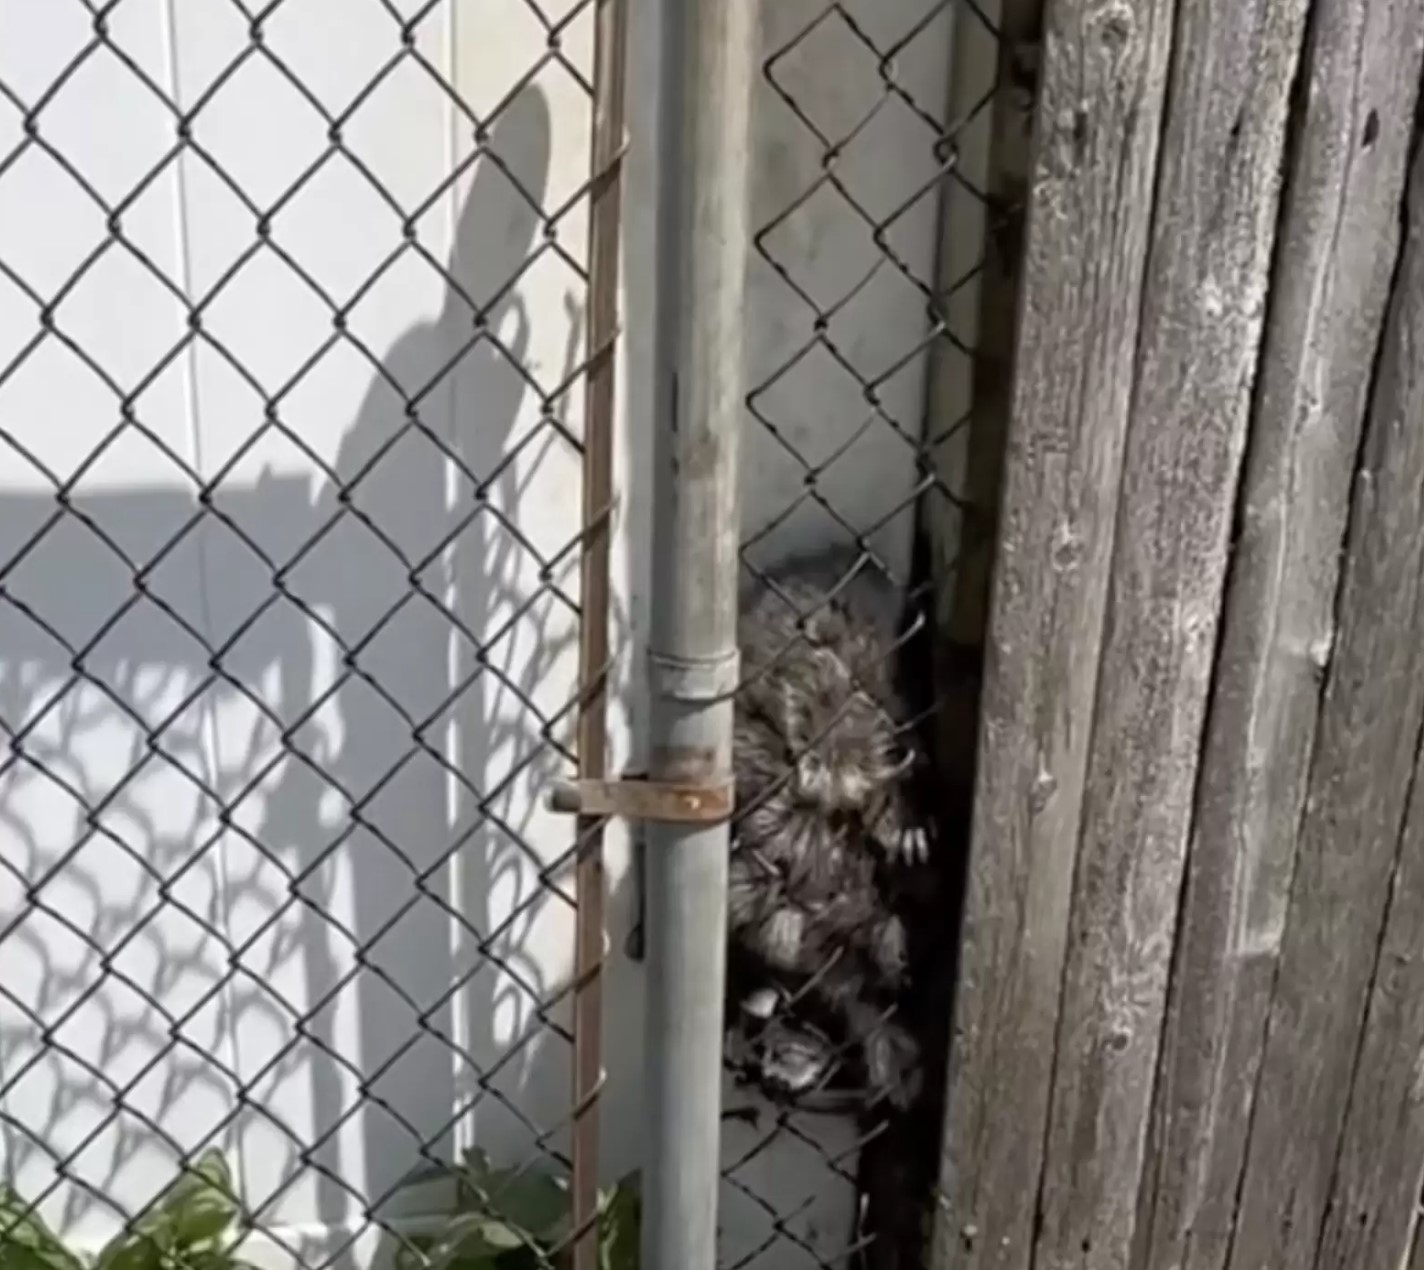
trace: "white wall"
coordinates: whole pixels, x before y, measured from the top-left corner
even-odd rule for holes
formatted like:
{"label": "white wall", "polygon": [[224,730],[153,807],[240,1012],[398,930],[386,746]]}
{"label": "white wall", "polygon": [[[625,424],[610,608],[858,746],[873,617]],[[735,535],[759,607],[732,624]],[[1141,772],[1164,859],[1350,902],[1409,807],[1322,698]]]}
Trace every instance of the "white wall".
{"label": "white wall", "polygon": [[[472,1141],[513,1159],[566,1118],[568,1049],[535,1010],[570,973],[573,908],[538,876],[570,846],[570,825],[541,808],[542,788],[569,767],[542,735],[574,691],[574,615],[540,579],[540,561],[561,558],[551,580],[574,599],[579,457],[544,419],[581,431],[581,390],[550,399],[581,359],[585,202],[569,206],[546,244],[537,215],[492,162],[468,163],[473,125],[440,80],[482,118],[544,57],[543,68],[494,125],[495,148],[544,209],[565,207],[587,175],[591,11],[572,0],[542,0],[550,22],[577,9],[556,57],[526,0],[445,1],[426,12],[403,59],[400,26],[384,5],[346,0],[285,0],[262,25],[259,50],[232,0],[124,0],[107,18],[115,54],[90,45],[93,18],[71,0],[0,0],[0,82],[37,112],[39,142],[24,147],[21,111],[0,101],[0,332],[0,721],[15,742],[0,763],[0,1169],[78,1241],[98,1240],[170,1176],[175,1155],[217,1137],[235,1153],[250,1203],[291,1249],[364,1261],[377,1242],[366,1218],[428,1140],[438,1154]],[[655,4],[633,0],[632,101],[615,588],[620,677],[612,725],[616,764],[637,739],[647,543]],[[768,1243],[755,1266],[795,1266],[845,1247],[849,1199],[795,1132],[781,1130],[771,1148],[733,1171],[724,1201],[728,1260]],[[625,840],[609,833],[611,916],[605,1140],[610,1174],[638,1159],[639,973],[620,956],[631,898]],[[867,228],[822,194],[773,235],[771,250],[825,302],[842,295],[874,262]],[[830,324],[834,343],[867,377],[881,373],[924,338],[923,302],[886,266]],[[841,171],[880,217],[932,173],[931,131],[892,107],[848,150]],[[864,402],[814,354],[759,402],[796,445],[825,453],[862,423]],[[824,32],[781,70],[831,131],[880,98],[874,63],[843,30]],[[759,103],[757,221],[779,214],[816,177],[820,148],[768,89]],[[813,315],[763,262],[749,265],[749,380],[759,382],[811,337]],[[905,496],[910,449],[879,434],[827,475],[839,511],[865,524]],[[801,474],[758,424],[743,444],[747,530],[770,523],[800,491]],[[941,19],[901,55],[898,81],[939,110],[948,37]],[[921,278],[930,278],[934,215],[929,200],[888,233]],[[884,386],[885,409],[913,433],[923,398],[923,356]],[[864,3],[850,10],[885,43],[930,6]],[[757,551],[760,559],[825,534],[826,517],[804,509]],[[767,8],[768,44],[780,43],[818,7],[812,0],[781,0]],[[490,340],[468,350],[472,311],[523,269],[490,316]],[[799,1131],[844,1150],[849,1129],[808,1122]],[[475,648],[517,617],[474,682]],[[179,117],[189,117],[196,146],[173,158]],[[401,429],[412,395],[430,435]],[[729,1165],[753,1138],[729,1128]],[[333,118],[349,158],[327,154]],[[886,547],[904,557],[906,515]],[[567,717],[546,730],[567,745]]]}

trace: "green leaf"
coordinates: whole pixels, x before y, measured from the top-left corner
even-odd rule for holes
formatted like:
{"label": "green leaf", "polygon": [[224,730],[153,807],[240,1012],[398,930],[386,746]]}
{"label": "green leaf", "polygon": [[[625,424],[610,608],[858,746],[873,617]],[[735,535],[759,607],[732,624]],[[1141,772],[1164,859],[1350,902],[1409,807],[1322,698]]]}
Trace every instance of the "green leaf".
{"label": "green leaf", "polygon": [[193,1262],[199,1253],[212,1252],[236,1220],[239,1211],[230,1169],[221,1150],[209,1149],[175,1179],[152,1206],[142,1214],[129,1231],[121,1233],[101,1251],[94,1270],[169,1270]]}
{"label": "green leaf", "polygon": [[462,1207],[467,1204],[480,1202],[480,1197],[488,1193],[490,1182],[496,1171],[493,1167],[486,1152],[479,1148],[469,1148],[463,1154],[457,1170],[457,1201]]}
{"label": "green leaf", "polygon": [[530,1235],[500,1220],[474,1215],[467,1215],[453,1220],[430,1251],[428,1265],[433,1270],[480,1270],[497,1265],[506,1254],[529,1247]]}
{"label": "green leaf", "polygon": [[620,1180],[604,1200],[600,1217],[599,1263],[602,1270],[638,1270],[640,1259],[641,1195],[639,1174],[632,1173]]}
{"label": "green leaf", "polygon": [[453,1248],[470,1249],[481,1248],[491,1251],[500,1251],[525,1246],[529,1241],[527,1232],[522,1232],[503,1220],[470,1213],[453,1219],[436,1245],[436,1252]]}
{"label": "green leaf", "polygon": [[0,1185],[0,1270],[84,1270],[81,1260],[67,1249],[28,1202],[10,1187]]}
{"label": "green leaf", "polygon": [[154,1219],[165,1227],[175,1250],[196,1250],[209,1245],[226,1233],[236,1220],[239,1210],[230,1169],[223,1153],[215,1148],[202,1154],[194,1164],[177,1178],[160,1201]]}
{"label": "green leaf", "polygon": [[136,1230],[121,1233],[102,1249],[95,1263],[95,1270],[160,1270],[167,1254],[171,1249],[171,1243],[163,1241],[162,1232],[152,1233]]}
{"label": "green leaf", "polygon": [[239,1261],[228,1251],[212,1249],[193,1251],[188,1251],[180,1249],[164,1262],[166,1270],[241,1270],[247,1264]]}
{"label": "green leaf", "polygon": [[561,1221],[567,1220],[569,1201],[567,1181],[551,1175],[526,1168],[492,1169],[484,1152],[473,1150],[466,1154],[462,1172],[462,1208],[497,1216],[500,1221],[524,1232],[527,1241],[546,1242]]}
{"label": "green leaf", "polygon": [[457,1172],[456,1167],[447,1163],[437,1162],[424,1164],[420,1167],[409,1170],[395,1188],[396,1192],[419,1187],[446,1180]]}
{"label": "green leaf", "polygon": [[58,1263],[38,1251],[23,1244],[0,1239],[0,1270],[57,1270]]}
{"label": "green leaf", "polygon": [[397,1270],[423,1270],[429,1263],[429,1255],[436,1242],[436,1236],[428,1234],[406,1234],[396,1246],[394,1254],[394,1263]]}

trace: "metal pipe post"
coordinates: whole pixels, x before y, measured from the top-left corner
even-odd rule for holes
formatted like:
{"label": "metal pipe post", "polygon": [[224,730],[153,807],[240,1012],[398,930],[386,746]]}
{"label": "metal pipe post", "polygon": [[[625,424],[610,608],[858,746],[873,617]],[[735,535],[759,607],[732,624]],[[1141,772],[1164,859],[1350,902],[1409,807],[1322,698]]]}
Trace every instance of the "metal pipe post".
{"label": "metal pipe post", "polygon": [[[738,432],[742,405],[742,339],[749,226],[749,124],[759,10],[754,0],[662,0],[659,184],[653,581],[649,664],[652,701],[649,774],[654,781],[715,783],[731,777],[732,699],[737,677]],[[729,826],[724,821],[709,825],[649,824],[646,855],[647,961],[646,1055],[651,1135],[644,1171],[642,1263],[648,1270],[715,1270]]]}

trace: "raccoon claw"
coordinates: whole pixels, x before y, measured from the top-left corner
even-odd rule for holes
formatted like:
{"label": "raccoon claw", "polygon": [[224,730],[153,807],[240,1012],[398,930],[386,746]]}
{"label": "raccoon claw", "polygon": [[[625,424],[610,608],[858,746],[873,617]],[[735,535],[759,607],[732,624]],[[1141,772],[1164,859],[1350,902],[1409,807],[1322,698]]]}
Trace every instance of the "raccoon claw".
{"label": "raccoon claw", "polygon": [[923,827],[915,826],[904,829],[893,837],[889,845],[889,852],[892,860],[906,864],[919,865],[927,862],[930,854],[930,846],[929,835]]}

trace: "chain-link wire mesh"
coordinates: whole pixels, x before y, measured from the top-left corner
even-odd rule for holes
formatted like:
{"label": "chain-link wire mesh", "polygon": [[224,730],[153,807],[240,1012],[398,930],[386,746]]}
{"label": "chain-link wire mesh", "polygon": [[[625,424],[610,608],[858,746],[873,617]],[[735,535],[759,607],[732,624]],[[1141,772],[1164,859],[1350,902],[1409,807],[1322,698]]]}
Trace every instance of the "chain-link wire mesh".
{"label": "chain-link wire mesh", "polygon": [[[195,1166],[239,1197],[245,1256],[262,1264],[349,1265],[439,1232],[453,1204],[497,1212],[537,1173],[570,1174],[570,1118],[590,1105],[596,1071],[570,1100],[573,993],[598,991],[574,963],[573,826],[542,807],[542,793],[574,770],[584,547],[607,525],[577,497],[590,433],[582,392],[606,361],[586,246],[591,202],[594,0],[503,0],[476,20],[455,0],[108,0],[55,0],[0,47],[0,720],[0,1144],[12,1234],[36,1212],[80,1248],[136,1226],[166,1183]],[[963,151],[1000,100],[1004,5],[778,0],[764,7],[765,67],[758,100],[743,559],[747,578],[785,592],[779,562],[831,543],[847,544],[919,614],[881,650],[910,669],[905,733],[934,754],[927,812],[940,838],[909,899],[910,983],[873,1001],[916,1036],[926,1092],[906,1113],[864,1108],[863,1059],[836,1009],[805,1012],[842,949],[788,990],[773,1020],[817,1056],[816,1090],[727,1121],[723,1265],[827,1265],[913,1243],[929,1188],[952,964],[961,773],[944,751],[964,729],[957,687],[913,633],[939,629],[990,536],[970,425],[1005,350],[982,274],[1014,202]],[[532,1164],[449,1192],[450,1162],[473,1141]],[[842,1223],[860,1193],[874,1210]],[[231,1179],[203,1153],[224,1150]]]}
{"label": "chain-link wire mesh", "polygon": [[[749,593],[763,595],[765,622],[743,605],[743,683],[731,924],[747,965],[733,975],[729,1061],[740,1083],[770,1096],[726,1111],[724,1227],[741,1233],[722,1248],[724,1266],[923,1265],[933,1199],[972,762],[975,685],[997,467],[991,430],[1011,338],[1012,231],[1020,205],[994,132],[1023,132],[1031,85],[1012,26],[1032,26],[1035,16],[963,0],[897,5],[811,1],[764,6],[764,61],[756,117],[755,249],[751,287],[742,559]],[[881,784],[885,755],[921,755],[902,808],[858,800]],[[893,839],[911,823],[931,832],[928,862],[897,860]],[[893,744],[857,703],[847,680],[896,714]],[[895,1096],[875,1100],[877,1066]],[[777,1003],[749,998],[770,983]],[[871,636],[867,618],[893,624]],[[853,613],[846,635],[836,611]]]}
{"label": "chain-link wire mesh", "polygon": [[[574,826],[539,803],[549,780],[574,773],[582,546],[583,394],[612,333],[590,331],[589,207],[609,183],[589,181],[596,7],[592,0],[509,0],[478,15],[452,1],[57,0],[5,9],[0,74],[0,769],[0,1120],[7,1240],[34,1237],[33,1215],[82,1251],[135,1224],[162,1188],[201,1161],[211,1182],[240,1196],[245,1256],[262,1264],[350,1264],[443,1227],[451,1162],[468,1142],[498,1143],[557,1180],[569,1173]],[[177,1235],[145,1225],[167,1255]]]}

